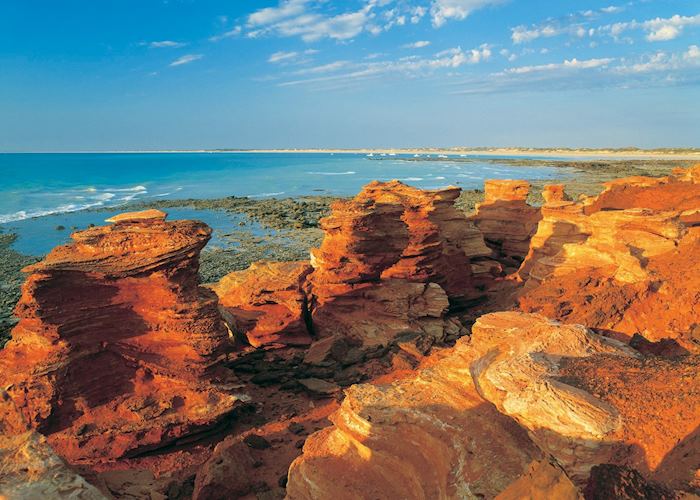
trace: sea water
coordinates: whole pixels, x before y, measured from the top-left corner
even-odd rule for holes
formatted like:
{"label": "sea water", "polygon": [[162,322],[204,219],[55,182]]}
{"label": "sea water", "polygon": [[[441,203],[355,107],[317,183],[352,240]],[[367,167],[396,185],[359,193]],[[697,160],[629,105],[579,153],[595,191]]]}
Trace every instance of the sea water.
{"label": "sea water", "polygon": [[[453,158],[432,156],[431,161],[404,161],[413,157],[397,155],[376,160],[363,154],[279,153],[130,153],[0,154],[0,230],[16,232],[19,236],[14,246],[23,253],[41,255],[53,246],[65,242],[73,227],[84,228],[89,224],[99,224],[122,206],[134,200],[144,201],[161,199],[216,198],[235,195],[257,198],[280,198],[307,195],[354,195],[369,181],[398,179],[410,185],[425,189],[455,185],[468,189],[481,188],[485,179],[544,179],[562,175],[562,170],[551,167],[521,167],[484,161],[475,156],[471,162],[457,161]],[[221,229],[235,222],[227,214],[169,210],[171,218],[197,218]],[[114,208],[114,212],[89,212],[84,209]],[[56,226],[65,226],[66,230],[58,231]]]}

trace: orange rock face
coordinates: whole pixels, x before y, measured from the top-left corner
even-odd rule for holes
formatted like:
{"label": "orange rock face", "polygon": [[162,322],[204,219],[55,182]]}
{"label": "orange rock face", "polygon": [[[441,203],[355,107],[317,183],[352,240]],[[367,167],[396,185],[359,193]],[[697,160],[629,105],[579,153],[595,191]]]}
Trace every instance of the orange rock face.
{"label": "orange rock face", "polygon": [[385,386],[355,385],[346,390],[346,397],[339,410],[330,417],[334,425],[308,437],[301,456],[290,467],[287,487],[288,499],[339,498],[462,498],[479,497],[492,498],[505,489],[544,457],[542,453],[512,419],[505,417],[479,395],[468,370],[473,357],[466,338],[460,340],[452,351],[430,368],[422,371],[414,378],[404,379]]}
{"label": "orange rock face", "polygon": [[640,178],[622,179],[609,184],[600,197],[587,199],[580,203],[568,202],[550,202],[542,207],[542,219],[532,240],[530,250],[519,271],[519,276],[527,282],[519,297],[521,310],[541,313],[553,318],[611,331],[630,337],[638,333],[652,341],[672,338],[689,351],[697,351],[700,332],[696,326],[700,311],[700,297],[696,294],[700,286],[699,247],[700,229],[691,215],[700,210],[700,185],[693,178],[695,167],[666,178]]}
{"label": "orange rock face", "polygon": [[466,222],[466,217],[453,206],[460,192],[457,187],[433,191],[425,191],[407,186],[397,181],[385,183],[374,182],[367,185],[353,200],[334,204],[332,215],[322,221],[322,227],[327,233],[320,249],[312,252],[315,271],[312,277],[316,295],[322,298],[325,285],[349,284],[374,281],[378,279],[403,279],[413,282],[440,284],[453,302],[469,300],[475,294],[470,279],[469,255],[465,249],[474,249],[479,256],[483,248],[474,248],[474,231]]}
{"label": "orange rock face", "polygon": [[630,467],[667,488],[690,491],[697,487],[698,447],[697,427],[700,423],[700,382],[697,356],[670,360],[646,357],[617,341],[600,336],[581,326],[560,324],[541,316],[512,312],[483,315],[473,327],[471,338],[466,337],[417,376],[384,386],[357,385],[350,388],[340,409],[330,417],[334,425],[307,438],[303,454],[290,466],[288,498],[463,498],[473,496],[508,498],[578,498],[577,488],[585,487],[592,467],[601,463]]}
{"label": "orange rock face", "polygon": [[265,345],[308,345],[312,341],[307,327],[308,317],[308,308],[305,288],[306,278],[312,269],[308,262],[258,262],[251,265],[247,270],[230,273],[212,287],[218,296],[220,305],[232,331],[243,334],[251,345],[257,347]]}
{"label": "orange rock face", "polygon": [[471,219],[483,235],[487,245],[495,251],[495,257],[508,270],[516,270],[528,253],[530,240],[537,228],[537,224],[541,217],[539,209],[528,205],[526,201],[529,190],[529,182],[517,180],[487,180],[484,185],[485,199],[483,203],[477,204],[475,213]]}
{"label": "orange rock face", "polygon": [[312,321],[315,332],[322,337],[339,333],[357,338],[367,345],[386,343],[399,333],[419,330],[441,338],[444,325],[442,317],[449,305],[460,306],[482,295],[474,286],[468,250],[483,257],[483,248],[478,245],[474,229],[467,222],[467,218],[452,206],[460,191],[456,187],[437,191],[422,191],[393,180],[388,183],[370,182],[354,200],[335,202],[331,215],[320,223],[327,235],[320,248],[312,251],[313,272],[309,277],[312,293]]}
{"label": "orange rock face", "polygon": [[198,254],[210,237],[210,229],[202,223],[189,221],[166,222],[163,218],[126,217],[114,224],[73,234],[73,243],[54,249],[44,260],[24,270],[29,273],[16,313],[20,320],[4,350],[0,351],[0,370],[4,375],[8,397],[3,403],[14,406],[28,425],[44,433],[57,452],[71,462],[108,460],[128,456],[165,445],[217,423],[235,408],[240,400],[215,382],[219,376],[216,366],[229,350],[228,333],[219,315],[214,293],[198,286]]}

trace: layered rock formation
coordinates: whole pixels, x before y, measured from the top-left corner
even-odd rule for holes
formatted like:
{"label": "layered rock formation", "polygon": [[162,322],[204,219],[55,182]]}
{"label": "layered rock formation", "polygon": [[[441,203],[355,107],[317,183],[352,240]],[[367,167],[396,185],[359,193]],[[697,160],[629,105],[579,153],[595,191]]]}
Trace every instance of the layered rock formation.
{"label": "layered rock formation", "polygon": [[538,208],[528,205],[526,201],[530,187],[528,181],[514,180],[487,180],[484,185],[485,197],[484,201],[476,206],[476,212],[470,218],[483,235],[487,245],[494,251],[496,259],[503,264],[507,271],[515,271],[528,253],[530,240],[536,230],[541,216]]}
{"label": "layered rock formation", "polygon": [[468,251],[473,251],[476,256],[484,257],[484,249],[465,217],[452,205],[459,194],[457,187],[434,191],[421,191],[396,181],[386,183],[374,182],[367,185],[353,200],[336,202],[331,215],[320,222],[326,236],[320,248],[312,251],[313,272],[309,277],[312,293],[312,320],[314,331],[321,337],[337,334],[358,338],[366,345],[385,344],[401,332],[422,331],[438,337],[442,336],[442,317],[449,304],[460,307],[483,294],[474,287]]}
{"label": "layered rock formation", "polygon": [[307,324],[309,320],[308,316],[307,293],[305,289],[306,278],[312,269],[308,262],[258,262],[251,265],[247,270],[229,273],[211,288],[218,294],[220,307],[232,331],[242,334],[250,344],[256,347],[271,345],[277,346],[290,345],[304,346],[312,343]]}
{"label": "layered rock formation", "polygon": [[585,199],[579,203],[560,201],[547,202],[542,208],[543,217],[533,238],[529,252],[518,273],[526,284],[520,295],[520,306],[524,311],[540,312],[550,317],[608,330],[630,337],[640,333],[649,340],[675,339],[690,351],[700,348],[700,332],[695,331],[700,305],[696,292],[700,284],[695,277],[700,274],[698,240],[700,232],[693,216],[700,210],[700,185],[694,176],[699,166],[665,178],[630,178],[608,183],[601,196]]}
{"label": "layered rock formation", "polygon": [[[302,456],[293,463],[289,473],[288,494],[291,499],[336,497],[417,498],[461,498],[477,496],[513,498],[539,483],[548,490],[547,498],[559,489],[565,497],[576,498],[568,477],[583,488],[594,465],[610,463],[631,467],[673,489],[691,490],[697,487],[698,441],[693,431],[700,423],[700,378],[695,357],[673,362],[644,357],[622,343],[597,335],[581,326],[559,324],[541,316],[507,312],[485,315],[474,325],[471,339],[460,339],[454,349],[416,377],[383,386],[361,385],[351,387],[339,411],[330,417],[334,425],[309,437]],[[674,386],[686,385],[674,394],[678,402],[671,404],[661,379]],[[543,459],[546,455],[557,459],[552,470]],[[529,432],[526,438],[505,414]]]}
{"label": "layered rock formation", "polygon": [[458,342],[454,349],[434,366],[421,372],[417,377],[398,381],[386,386],[356,385],[346,390],[346,397],[339,410],[330,417],[334,425],[307,438],[302,455],[289,468],[287,491],[289,499],[336,498],[474,498],[480,496],[492,498],[505,489],[544,457],[542,453],[512,419],[505,417],[479,395],[469,373],[469,367],[473,358],[470,347],[464,338]]}
{"label": "layered rock formation", "polygon": [[204,223],[189,221],[166,222],[164,212],[124,214],[112,225],[75,233],[71,244],[55,248],[44,260],[24,270],[29,274],[15,313],[20,319],[7,346],[0,353],[0,366],[8,396],[1,404],[14,406],[29,426],[42,432],[59,454],[72,462],[108,460],[132,455],[168,444],[219,422],[241,402],[218,383],[217,363],[226,356],[229,346],[228,333],[218,313],[215,293],[198,286],[198,255],[212,233]]}

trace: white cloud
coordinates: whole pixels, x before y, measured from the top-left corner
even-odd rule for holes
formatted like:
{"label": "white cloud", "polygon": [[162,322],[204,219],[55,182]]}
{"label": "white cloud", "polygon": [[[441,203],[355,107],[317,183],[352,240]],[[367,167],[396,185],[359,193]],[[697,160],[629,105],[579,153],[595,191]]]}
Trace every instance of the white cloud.
{"label": "white cloud", "polygon": [[534,27],[531,29],[521,25],[511,29],[511,38],[514,44],[520,44],[529,42],[542,37],[553,37],[565,32],[566,30],[552,25],[546,25],[539,27]]}
{"label": "white cloud", "polygon": [[178,48],[186,46],[187,44],[183,42],[179,42],[168,40],[161,41],[155,41],[148,44],[150,48]]}
{"label": "white cloud", "polygon": [[340,69],[346,69],[345,72],[303,79],[289,80],[278,85],[283,87],[318,84],[338,81],[355,82],[385,75],[405,75],[409,77],[416,77],[432,74],[435,70],[456,69],[466,65],[477,64],[489,60],[492,54],[490,46],[484,44],[476,48],[467,50],[457,47],[439,52],[432,57],[421,57],[414,55],[401,58],[397,60],[381,61],[369,61],[354,63],[339,61],[322,66],[298,71],[293,74],[313,74],[334,73]]}
{"label": "white cloud", "polygon": [[700,25],[700,14],[693,16],[683,16],[675,15],[666,19],[658,18],[642,23],[642,28],[648,31],[647,40],[652,41],[664,41],[676,38],[680,35],[685,26],[696,26]]}
{"label": "white cloud", "polygon": [[430,41],[422,40],[411,43],[403,45],[402,48],[423,48],[428,46],[432,43]]}
{"label": "white cloud", "polygon": [[181,56],[172,62],[168,65],[173,67],[183,65],[202,59],[204,56],[201,54],[189,54]]}
{"label": "white cloud", "polygon": [[272,54],[268,57],[268,62],[273,64],[280,63],[290,63],[292,62],[296,64],[307,63],[311,61],[311,59],[303,56],[309,56],[318,53],[318,50],[312,49],[308,49],[301,52],[297,51],[279,51]]}
{"label": "white cloud", "polygon": [[696,45],[690,45],[686,51],[682,53],[671,54],[661,51],[645,56],[638,62],[631,64],[624,64],[616,68],[616,72],[624,74],[629,73],[637,74],[641,73],[662,72],[676,71],[700,66],[700,48]]}
{"label": "white cloud", "polygon": [[349,40],[363,33],[377,35],[398,26],[404,26],[409,22],[416,24],[425,13],[426,9],[422,7],[411,7],[405,2],[394,2],[394,0],[362,0],[362,5],[358,10],[338,13],[327,0],[283,0],[275,7],[270,7],[258,10],[248,16],[246,24],[246,37],[253,38],[272,35],[287,37],[298,36],[308,42],[315,41],[325,38],[341,41]]}
{"label": "white cloud", "polygon": [[560,70],[573,70],[597,68],[607,66],[616,59],[612,58],[602,58],[583,60],[579,60],[575,58],[569,60],[565,60],[561,63],[553,63],[540,65],[524,66],[506,69],[503,73],[514,74],[521,74],[537,72]]}
{"label": "white cloud", "polygon": [[297,58],[299,55],[299,53],[294,51],[292,52],[279,51],[279,52],[272,53],[268,59],[268,62],[273,63],[277,63]]}
{"label": "white cloud", "polygon": [[614,6],[612,5],[610,6],[599,9],[604,13],[609,13],[609,14],[613,13],[617,13],[620,12],[625,9],[619,6]]}
{"label": "white cloud", "polygon": [[700,26],[700,14],[693,16],[685,16],[675,15],[668,18],[657,18],[641,22],[634,20],[626,22],[620,22],[603,26],[597,29],[597,32],[604,33],[609,33],[612,37],[617,39],[624,32],[636,29],[640,29],[646,32],[645,38],[649,41],[655,42],[672,40],[679,37],[683,32],[684,28],[690,26]]}
{"label": "white cloud", "polygon": [[249,15],[247,22],[249,26],[262,26],[271,24],[293,16],[303,14],[310,0],[285,0],[280,2],[279,7],[270,7],[261,9]]}
{"label": "white cloud", "polygon": [[410,13],[410,21],[412,24],[416,24],[420,22],[420,21],[424,16],[428,10],[424,7],[420,6],[415,6]]}
{"label": "white cloud", "polygon": [[330,73],[346,67],[349,65],[349,61],[341,60],[321,65],[309,68],[304,68],[293,73],[297,75],[312,74],[317,74]]}
{"label": "white cloud", "polygon": [[457,20],[464,20],[474,11],[488,6],[503,3],[504,0],[433,0],[431,4],[430,11],[433,26],[438,27],[444,25],[447,21],[452,19]]}
{"label": "white cloud", "polygon": [[209,38],[210,41],[215,42],[228,38],[239,36],[242,32],[242,26],[235,26],[234,28],[219,35],[213,36]]}

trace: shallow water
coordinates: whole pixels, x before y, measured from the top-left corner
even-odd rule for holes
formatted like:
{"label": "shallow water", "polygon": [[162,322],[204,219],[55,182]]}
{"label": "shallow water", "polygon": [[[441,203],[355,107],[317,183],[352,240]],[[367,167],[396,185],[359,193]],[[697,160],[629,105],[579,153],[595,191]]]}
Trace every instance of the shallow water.
{"label": "shallow water", "polygon": [[[13,249],[23,254],[40,256],[46,254],[55,246],[68,243],[72,232],[89,228],[89,224],[98,225],[105,225],[105,220],[122,211],[117,209],[112,211],[85,211],[70,213],[58,214],[11,222],[2,225],[3,230],[17,234],[17,238],[12,245]],[[275,231],[264,228],[257,223],[250,221],[242,215],[229,213],[222,210],[200,210],[189,208],[171,208],[166,210],[168,214],[168,220],[178,220],[182,219],[201,220],[213,228],[212,238],[207,245],[207,249],[229,249],[236,244],[225,238],[226,234],[241,229],[239,222],[245,221],[244,229],[257,236],[272,235]]]}
{"label": "shallow water", "polygon": [[[369,181],[398,179],[410,185],[426,189],[455,185],[468,189],[481,188],[485,179],[505,179],[509,178],[544,179],[562,175],[562,170],[552,167],[522,167],[479,161],[460,163],[443,158],[428,162],[401,161],[401,155],[376,161],[360,154],[205,153],[69,153],[65,154],[0,154],[0,230],[16,232],[19,236],[13,246],[18,252],[42,255],[55,245],[67,242],[71,227],[84,228],[89,224],[102,224],[105,218],[120,211],[118,207],[134,200],[146,201],[156,199],[215,198],[228,196],[275,197],[279,198],[318,194],[337,195],[354,195]],[[238,226],[232,215],[214,212],[171,210],[171,218],[198,218],[223,231],[235,230]],[[116,207],[114,212],[86,212],[82,209]],[[54,229],[60,225],[68,229],[61,231]],[[210,246],[222,243],[215,238]]]}

